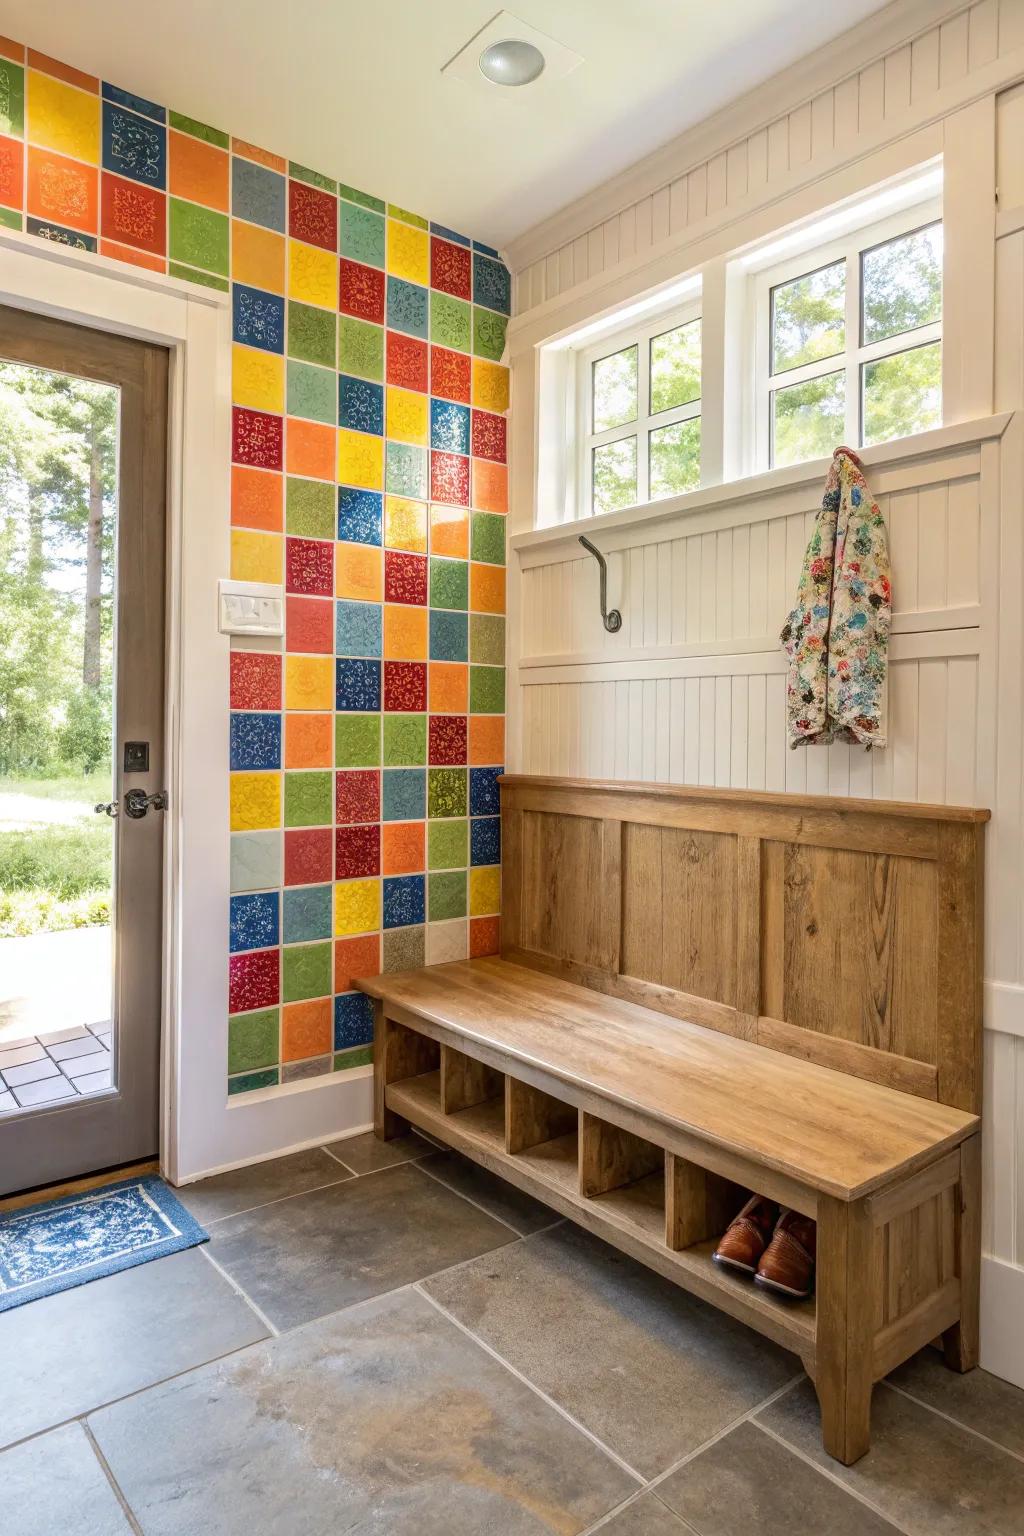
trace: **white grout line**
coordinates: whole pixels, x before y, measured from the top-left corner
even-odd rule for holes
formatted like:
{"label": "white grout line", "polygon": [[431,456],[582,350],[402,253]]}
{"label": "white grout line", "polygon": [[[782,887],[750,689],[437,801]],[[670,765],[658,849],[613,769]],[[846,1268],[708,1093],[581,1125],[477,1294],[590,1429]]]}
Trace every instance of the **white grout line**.
{"label": "white grout line", "polygon": [[701,1533],[682,1516],[660,1499],[657,1493],[648,1488],[642,1488],[614,1507],[601,1517],[599,1521],[585,1529],[579,1536],[596,1536],[621,1514],[647,1496],[659,1504],[668,1515],[678,1523],[681,1531],[691,1533],[691,1536],[701,1536]]}
{"label": "white grout line", "polygon": [[84,1418],[79,1421],[83,1431],[115,1496],[119,1503],[133,1533],[143,1536],[142,1530],[98,1443],[92,1430]]}
{"label": "white grout line", "polygon": [[828,1467],[820,1463],[795,1444],[762,1422],[754,1420],[755,1427],[853,1498],[869,1509],[881,1519],[899,1531],[905,1536],[915,1536],[915,1532],[900,1522],[895,1515],[885,1510],[859,1489],[846,1482]]}
{"label": "white grout line", "polygon": [[210,1253],[206,1244],[199,1244],[198,1249],[212,1266],[227,1282],[232,1288],[247,1304],[268,1331],[271,1336],[275,1338],[280,1337],[281,1330],[277,1328],[234,1278]]}
{"label": "white grout line", "polygon": [[[210,1227],[242,1215],[249,1214],[270,1207],[288,1200],[317,1192],[351,1182],[343,1176],[327,1180],[329,1181],[304,1189],[297,1189],[268,1201],[264,1201],[257,1204],[226,1213],[220,1217],[204,1218],[190,1211],[203,1227]],[[186,1185],[186,1189],[200,1187]],[[186,1201],[182,1200],[182,1204],[189,1208]]]}
{"label": "white grout line", "polygon": [[915,1404],[958,1428],[962,1429],[995,1449],[1020,1462],[1024,1462],[1024,1454],[1015,1451],[995,1440],[988,1435],[910,1392],[886,1379],[878,1383],[893,1392],[915,1403]]}
{"label": "white grout line", "polygon": [[720,1429],[651,1479],[648,1486],[652,1489],[656,1488],[676,1472],[694,1460],[744,1423],[750,1421],[753,1417],[792,1389],[803,1379],[804,1372],[788,1380],[781,1386],[736,1417]]}
{"label": "white grout line", "polygon": [[461,1190],[455,1188],[445,1180],[422,1163],[417,1165],[421,1171],[429,1177],[434,1182],[451,1193],[457,1195],[490,1219],[505,1227],[519,1239],[526,1235],[510,1222],[501,1217]]}

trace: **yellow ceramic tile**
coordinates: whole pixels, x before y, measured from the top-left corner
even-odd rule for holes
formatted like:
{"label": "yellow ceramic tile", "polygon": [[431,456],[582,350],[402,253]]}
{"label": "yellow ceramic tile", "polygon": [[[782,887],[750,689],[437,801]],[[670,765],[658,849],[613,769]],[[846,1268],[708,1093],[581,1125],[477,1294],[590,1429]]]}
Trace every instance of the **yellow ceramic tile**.
{"label": "yellow ceramic tile", "polygon": [[427,507],[423,503],[390,496],[385,498],[385,543],[387,547],[414,552],[425,553],[427,549]]}
{"label": "yellow ceramic tile", "polygon": [[388,218],[387,223],[387,269],[389,273],[411,282],[424,285],[429,284],[429,238],[427,232]]}
{"label": "yellow ceramic tile", "polygon": [[472,405],[497,413],[504,413],[509,407],[509,369],[503,365],[474,357],[472,369]]}
{"label": "yellow ceramic tile", "polygon": [[237,580],[279,583],[283,582],[283,538],[278,534],[269,534],[237,528],[231,530],[231,578]]}
{"label": "yellow ceramic tile", "polygon": [[387,604],[384,608],[384,658],[390,660],[426,660],[428,655],[428,611],[426,607],[404,604]]}
{"label": "yellow ceramic tile", "polygon": [[236,281],[280,294],[284,293],[285,279],[285,239],[282,234],[235,219],[232,223],[231,242],[232,277]]}
{"label": "yellow ceramic tile", "polygon": [[469,911],[471,916],[481,916],[497,914],[500,909],[500,869],[497,865],[472,868],[469,873]]}
{"label": "yellow ceramic tile", "polygon": [[285,659],[285,709],[290,710],[333,710],[335,702],[334,675],[334,662],[332,656],[310,655],[288,655]]}
{"label": "yellow ceramic tile", "polygon": [[28,136],[31,143],[51,149],[94,165],[99,163],[100,141],[100,102],[98,96],[31,69],[28,73]]}
{"label": "yellow ceramic tile", "polygon": [[378,602],[382,600],[382,550],[378,547],[352,543],[337,543],[336,548],[336,595],[342,598]]}
{"label": "yellow ceramic tile", "polygon": [[288,243],[288,264],[289,268],[288,291],[291,298],[307,303],[337,310],[339,294],[338,259],[334,253],[290,239]]}
{"label": "yellow ceramic tile", "polygon": [[383,489],[384,439],[378,436],[356,432],[343,428],[338,431],[338,479],[341,484],[367,489],[378,490]]}
{"label": "yellow ceramic tile", "polygon": [[414,444],[427,445],[429,428],[429,400],[427,395],[394,387],[387,387],[387,438]]}
{"label": "yellow ceramic tile", "polygon": [[340,882],[335,885],[334,910],[335,918],[334,933],[339,937],[376,931],[380,927],[381,907],[381,886],[378,878]]}
{"label": "yellow ceramic tile", "polygon": [[232,404],[280,414],[284,411],[284,358],[275,354],[234,344],[232,352]]}
{"label": "yellow ceramic tile", "polygon": [[276,772],[235,772],[230,774],[230,822],[232,831],[243,831],[278,828],[281,824],[281,774]]}

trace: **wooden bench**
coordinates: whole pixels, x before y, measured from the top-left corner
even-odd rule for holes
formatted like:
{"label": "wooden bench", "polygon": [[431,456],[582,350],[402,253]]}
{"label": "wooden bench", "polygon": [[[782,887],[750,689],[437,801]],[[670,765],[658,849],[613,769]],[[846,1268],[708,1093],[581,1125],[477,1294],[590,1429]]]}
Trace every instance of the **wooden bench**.
{"label": "wooden bench", "polygon": [[[503,955],[383,976],[360,984],[376,1000],[375,1127],[383,1139],[417,1126],[800,1356],[817,1389],[827,1452],[848,1465],[868,1450],[871,1386],[922,1346],[940,1337],[950,1366],[965,1371],[977,1363],[980,1212],[981,877],[984,811],[714,790],[507,777],[502,781]],[[817,1293],[807,1302],[790,1303],[714,1266],[710,1253],[750,1189],[817,1219]]]}

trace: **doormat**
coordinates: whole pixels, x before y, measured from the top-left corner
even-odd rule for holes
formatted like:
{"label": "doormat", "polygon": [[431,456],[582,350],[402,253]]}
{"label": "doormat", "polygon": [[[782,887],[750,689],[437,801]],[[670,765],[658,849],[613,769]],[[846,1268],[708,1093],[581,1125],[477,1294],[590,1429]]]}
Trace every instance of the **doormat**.
{"label": "doormat", "polygon": [[0,1312],[60,1292],[208,1241],[208,1233],[197,1223],[158,1176],[125,1180],[83,1193],[47,1200],[0,1216]]}

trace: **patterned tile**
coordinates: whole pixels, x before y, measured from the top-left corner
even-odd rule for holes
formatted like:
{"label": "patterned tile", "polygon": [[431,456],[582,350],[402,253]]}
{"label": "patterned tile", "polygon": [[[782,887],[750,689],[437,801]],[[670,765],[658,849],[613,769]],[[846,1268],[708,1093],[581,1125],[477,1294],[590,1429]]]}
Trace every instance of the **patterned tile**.
{"label": "patterned tile", "polygon": [[283,234],[286,227],[286,181],[284,177],[265,167],[234,155],[232,159],[232,210],[235,217]]}
{"label": "patterned tile", "polygon": [[230,779],[230,831],[251,831],[272,829],[281,826],[281,782],[279,772],[231,772]]}
{"label": "patterned tile", "polygon": [[472,613],[469,620],[469,632],[470,660],[477,663],[500,666],[505,662],[505,621],[500,615]]}
{"label": "patterned tile", "polygon": [[331,944],[327,942],[297,946],[286,946],[281,952],[281,994],[283,1002],[288,1003],[309,998],[321,998],[333,992],[333,957]]}
{"label": "patterned tile", "polygon": [[[334,540],[335,494],[333,485],[302,478],[288,477],[286,482],[285,513],[286,528],[289,534],[311,539]],[[292,649],[305,649],[296,645]]]}
{"label": "patterned tile", "polygon": [[472,867],[469,874],[469,908],[471,916],[479,916],[497,914],[500,908],[500,868],[496,867]]}
{"label": "patterned tile", "polygon": [[385,929],[404,927],[425,922],[425,880],[423,875],[386,877],[383,882],[383,925]]}
{"label": "patterned tile", "polygon": [[294,537],[286,539],[286,588],[287,592],[311,595],[332,596],[334,591],[334,543]]}
{"label": "patterned tile", "polygon": [[288,654],[285,659],[285,706],[287,710],[330,710],[334,703],[334,667],[332,657],[328,655]]}
{"label": "patterned tile", "polygon": [[464,300],[471,299],[472,265],[471,253],[462,246],[434,237],[431,241],[430,284],[432,289],[439,290]]}
{"label": "patterned tile", "polygon": [[497,767],[475,767],[470,770],[470,814],[475,817],[482,816],[488,817],[500,815],[500,794],[498,779],[504,768]]}
{"label": "patterned tile", "polygon": [[501,262],[493,260],[477,252],[473,257],[473,300],[475,304],[485,306],[508,317],[511,307],[511,288],[509,272]]}
{"label": "patterned tile", "polygon": [[364,714],[350,713],[335,715],[335,763],[340,768],[353,768],[379,766],[381,759],[381,717],[378,712]]}
{"label": "patterned tile", "polygon": [[382,873],[386,876],[423,872],[425,863],[424,822],[386,822],[381,825],[381,859]]}
{"label": "patterned tile", "polygon": [[469,659],[468,632],[468,617],[464,612],[430,609],[430,660],[466,663]]}
{"label": "patterned tile", "polygon": [[469,692],[469,670],[466,664],[432,661],[429,670],[429,701],[431,711],[438,714],[465,714],[468,708]]}
{"label": "patterned tile", "polygon": [[246,713],[232,712],[230,719],[230,766],[232,770],[281,768],[281,716],[277,713]]}
{"label": "patterned tile", "polygon": [[331,880],[333,876],[333,832],[328,828],[312,830],[287,830],[284,834],[284,886],[293,886],[313,884]]}
{"label": "patterned tile", "polygon": [[386,450],[386,470],[385,487],[388,493],[422,501],[427,499],[428,474],[426,449],[418,446],[397,442],[388,442]]}
{"label": "patterned tile", "polygon": [[471,556],[473,560],[500,565],[505,564],[505,519],[497,514],[474,512],[471,518]]}
{"label": "patterned tile", "polygon": [[465,610],[468,606],[468,568],[467,562],[430,557],[430,602],[433,609]]}
{"label": "patterned tile", "polygon": [[315,714],[307,713],[290,713],[286,715],[285,744],[285,768],[290,769],[332,767],[334,760],[332,728],[335,717],[332,713]]}
{"label": "patterned tile", "polygon": [[358,543],[339,543],[337,547],[336,568],[336,596],[363,601],[381,601],[383,594],[383,566],[381,549]]}
{"label": "patterned tile", "polygon": [[[289,359],[287,371],[287,410],[289,415],[303,417],[327,424],[334,424],[336,419],[336,385],[334,371]],[[332,538],[333,531],[326,536]]]}
{"label": "patterned tile", "polygon": [[483,308],[473,308],[473,353],[499,363],[503,355],[508,321],[506,316],[499,315]]}
{"label": "patterned tile", "polygon": [[169,196],[169,253],[172,261],[226,277],[228,272],[229,222],[226,214]]}
{"label": "patterned tile", "polygon": [[443,921],[466,916],[467,893],[467,875],[465,870],[430,874],[428,881],[428,910],[430,922]]}
{"label": "patterned tile", "polygon": [[385,319],[385,273],[343,257],[340,262],[339,291],[339,307],[342,313],[382,325]]}
{"label": "patterned tile", "polygon": [[[333,1000],[326,997],[289,1003],[282,1008],[281,1033],[281,1054],[283,1063],[307,1062],[309,1058],[322,1057],[331,1051],[333,1039]],[[283,1075],[283,1081],[295,1080],[295,1075],[286,1069]],[[330,917],[330,889],[327,887],[328,903],[328,920]]]}
{"label": "patterned tile", "polygon": [[395,604],[386,604],[384,611],[384,658],[395,660],[426,660],[428,648],[427,637],[428,610],[422,606]]}
{"label": "patterned tile", "polygon": [[233,651],[230,657],[230,701],[232,710],[272,710],[281,708],[282,698],[281,684],[282,674],[281,657],[273,653]]}
{"label": "patterned tile", "polygon": [[232,955],[229,962],[229,1013],[244,1013],[273,1006],[278,1003],[280,994],[279,972],[280,968],[280,954],[277,948]]}
{"label": "patterned tile", "polygon": [[381,665],[380,661],[340,657],[336,661],[336,710],[364,712],[381,709]]}
{"label": "patterned tile", "polygon": [[[432,292],[430,296],[430,338],[433,343],[448,350],[466,353],[470,351],[472,335],[471,326],[471,306],[462,300],[442,293]],[[467,362],[466,373],[468,399],[469,367]],[[435,388],[435,393],[442,393]]]}
{"label": "patterned tile", "polygon": [[434,397],[431,401],[431,447],[462,455],[470,453],[470,411],[464,405]]}
{"label": "patterned tile", "polygon": [[382,327],[342,314],[338,321],[338,364],[343,372],[379,382],[384,378],[384,344],[385,332]]}
{"label": "patterned tile", "polygon": [[386,320],[389,328],[426,340],[428,336],[428,289],[393,276],[387,276],[387,289]]}
{"label": "patterned tile", "polygon": [[428,822],[428,866],[429,870],[464,869],[467,863],[468,821],[464,819],[436,820]]}
{"label": "patterned tile", "polygon": [[287,349],[289,357],[333,368],[336,362],[337,345],[335,317],[331,312],[292,300],[288,306],[288,338]]}
{"label": "patterned tile", "polygon": [[358,377],[341,374],[339,378],[338,415],[338,424],[342,427],[360,432],[381,435],[384,430],[384,404],[383,387],[379,384]]}
{"label": "patterned tile", "polygon": [[429,755],[428,760],[431,765],[457,765],[466,763],[468,750],[467,721],[465,715],[445,715],[431,714],[429,721]]}
{"label": "patterned tile", "polygon": [[409,553],[386,550],[384,560],[384,595],[385,602],[426,605],[428,592],[428,563],[426,558]]}
{"label": "patterned tile", "polygon": [[467,457],[447,452],[431,451],[430,494],[433,501],[463,506],[468,505],[470,498],[470,461]]}
{"label": "patterned tile", "polygon": [[343,200],[340,204],[340,249],[343,256],[363,264],[375,267],[383,267],[385,263],[385,219],[372,211]]}
{"label": "patterned tile", "polygon": [[263,412],[235,407],[232,412],[232,457],[234,462],[252,467],[281,470],[283,461],[283,425],[281,417]]}
{"label": "patterned tile", "polygon": [[437,504],[430,507],[430,553],[466,560],[469,553],[469,514],[465,508]]}
{"label": "patterned tile", "polygon": [[385,714],[383,718],[383,760],[386,767],[394,767],[425,765],[427,758],[427,722],[425,714],[406,713],[402,714]]}
{"label": "patterned tile", "polygon": [[344,880],[380,874],[380,826],[376,823],[337,827],[335,834],[335,879]]}
{"label": "patterned tile", "polygon": [[423,926],[412,926],[407,928],[400,928],[385,931],[382,937],[383,957],[383,969],[386,974],[422,967],[425,962],[425,930]]}
{"label": "patterned tile", "polygon": [[474,818],[471,824],[471,845],[470,862],[474,865],[494,865],[500,863],[500,816]]}
{"label": "patterned tile", "polygon": [[474,958],[500,954],[500,920],[497,916],[472,918],[469,923],[469,957]]}
{"label": "patterned tile", "polygon": [[331,884],[317,886],[297,887],[285,890],[282,895],[282,939],[285,944],[330,938],[332,931],[332,900],[333,894]]}
{"label": "patterned tile", "polygon": [[426,814],[426,774],[424,769],[384,769],[382,779],[382,814],[385,821],[398,821],[422,820]]}
{"label": "patterned tile", "polygon": [[352,990],[356,979],[378,975],[380,968],[380,936],[376,933],[353,938],[341,939],[335,941],[334,982],[334,992],[343,992]]}
{"label": "patterned tile", "polygon": [[475,457],[505,463],[507,454],[506,443],[506,417],[474,408],[472,414],[472,452]]}
{"label": "patterned tile", "polygon": [[166,188],[167,158],[166,132],[163,127],[106,100],[102,109],[102,162],[104,169],[154,188]]}
{"label": "patterned tile", "polygon": [[505,671],[503,667],[474,666],[470,667],[470,709],[475,714],[503,714],[505,707]]}
{"label": "patterned tile", "polygon": [[378,822],[381,818],[381,775],[379,771],[360,770],[340,772],[336,774],[335,819],[338,824],[348,824],[360,822]]}
{"label": "patterned tile", "polygon": [[332,252],[337,250],[338,230],[337,199],[330,194],[291,178],[288,185],[288,230],[290,237]]}
{"label": "patterned tile", "polygon": [[333,814],[331,773],[322,771],[285,772],[284,801],[284,825],[289,828],[325,826],[332,822]]}
{"label": "patterned tile", "polygon": [[[323,598],[288,595],[286,599],[286,644],[289,652],[302,653],[333,654],[334,648],[333,616],[331,601]],[[289,704],[290,708],[301,707]],[[328,705],[314,707],[332,707]]]}
{"label": "patterned tile", "polygon": [[431,346],[431,391],[435,396],[462,403],[469,403],[471,396],[471,359],[442,346]]}
{"label": "patterned tile", "polygon": [[383,705],[385,712],[424,712],[427,705],[427,667],[425,663],[405,661],[384,661]]}
{"label": "patterned tile", "polygon": [[338,540],[374,545],[380,545],[382,541],[382,517],[383,499],[381,493],[341,485],[338,489]]}
{"label": "patterned tile", "polygon": [[444,767],[433,767],[428,770],[428,816],[432,818],[465,817],[467,813],[467,772],[466,768]]}
{"label": "patterned tile", "polygon": [[334,1050],[348,1049],[353,1046],[373,1042],[373,1012],[371,999],[361,993],[353,992],[336,996],[334,1000]]}
{"label": "patterned tile", "polygon": [[383,641],[382,607],[378,604],[342,600],[336,603],[336,631],[335,648],[338,656],[357,657],[381,657]]}
{"label": "patterned tile", "polygon": [[427,508],[425,504],[398,497],[388,496],[385,503],[385,522],[384,537],[386,547],[413,552],[425,553],[427,548]]}
{"label": "patterned tile", "polygon": [[428,370],[430,366],[430,350],[426,342],[394,331],[387,331],[387,354],[386,377],[389,385],[425,393],[428,388]]}
{"label": "patterned tile", "polygon": [[254,894],[235,895],[230,898],[230,923],[229,946],[232,953],[237,952],[269,948],[279,943],[279,899],[277,891]]}
{"label": "patterned tile", "polygon": [[368,933],[381,928],[381,881],[377,879],[360,879],[340,883],[335,886],[335,934],[339,937]]}
{"label": "patterned tile", "polygon": [[235,1074],[274,1065],[278,1062],[280,1024],[278,1008],[274,1007],[237,1015],[229,1020],[228,1045],[228,1073]]}

